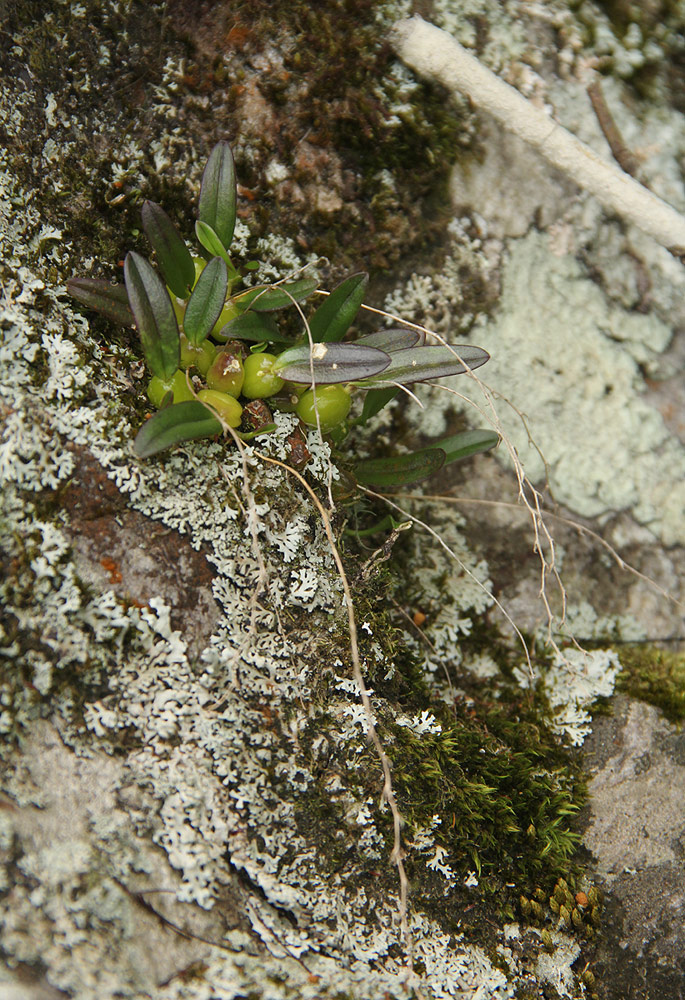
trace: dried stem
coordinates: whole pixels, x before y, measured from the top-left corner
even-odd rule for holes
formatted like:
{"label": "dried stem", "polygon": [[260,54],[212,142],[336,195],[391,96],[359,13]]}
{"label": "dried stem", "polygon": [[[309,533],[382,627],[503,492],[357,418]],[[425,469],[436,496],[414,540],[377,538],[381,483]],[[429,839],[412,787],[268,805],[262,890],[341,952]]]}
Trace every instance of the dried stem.
{"label": "dried stem", "polygon": [[283,469],[297,479],[310,496],[321,517],[332,554],[342,583],[347,609],[353,677],[358,687],[367,719],[368,732],[381,764],[383,779],[382,800],[386,801],[392,813],[394,838],[390,859],[397,868],[400,886],[400,923],[402,936],[407,950],[409,969],[413,974],[413,956],[412,941],[408,924],[408,881],[403,861],[404,855],[401,834],[402,819],[393,788],[390,762],[383,748],[375,726],[371,703],[362,673],[358,642],[358,635],[351,589],[336,542],[329,516],[323,505],[303,476],[296,470],[277,459],[255,452],[260,459]]}
{"label": "dried stem", "polygon": [[567,174],[574,182],[597,197],[605,207],[640,228],[676,256],[685,256],[685,217],[614,165],[601,157],[488,69],[446,32],[418,17],[398,21],[392,32],[391,40],[400,58],[420,75],[438,81],[450,90],[466,95],[476,107],[491,114],[501,125],[535,147],[553,166]]}

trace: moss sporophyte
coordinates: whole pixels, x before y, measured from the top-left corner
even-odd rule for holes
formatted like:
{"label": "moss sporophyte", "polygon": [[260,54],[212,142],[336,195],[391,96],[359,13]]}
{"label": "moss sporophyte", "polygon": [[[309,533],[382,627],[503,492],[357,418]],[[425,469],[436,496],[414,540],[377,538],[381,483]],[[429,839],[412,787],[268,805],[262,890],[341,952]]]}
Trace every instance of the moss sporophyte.
{"label": "moss sporophyte", "polygon": [[[229,255],[236,222],[237,185],[230,144],[222,140],[212,150],[202,178],[195,231],[201,254],[194,257],[160,205],[146,200],[142,210],[143,227],[156,257],[157,271],[147,259],[132,251],[125,256],[123,286],[97,279],[73,277],[67,284],[71,296],[117,322],[137,327],[150,377],[146,396],[158,411],[143,424],[135,440],[136,455],[146,459],[180,442],[218,436],[230,429],[244,438],[271,430],[271,408],[296,412],[303,422],[342,443],[351,423],[365,424],[408,385],[476,369],[489,359],[487,352],[476,346],[426,345],[423,333],[413,329],[385,329],[350,342],[343,342],[361,307],[369,276],[359,272],[344,279],[306,319],[301,304],[318,291],[314,277],[246,287],[243,280],[259,266],[253,261],[238,269]],[[453,435],[413,454],[358,462],[353,471],[362,484],[381,487],[411,484],[439,470],[444,464],[496,446],[499,435],[486,429]],[[305,332],[297,339],[283,333],[276,322],[280,312],[294,306],[300,311]],[[270,409],[258,430],[246,430],[245,401],[268,400]],[[366,392],[360,415],[349,421],[353,392]]]}

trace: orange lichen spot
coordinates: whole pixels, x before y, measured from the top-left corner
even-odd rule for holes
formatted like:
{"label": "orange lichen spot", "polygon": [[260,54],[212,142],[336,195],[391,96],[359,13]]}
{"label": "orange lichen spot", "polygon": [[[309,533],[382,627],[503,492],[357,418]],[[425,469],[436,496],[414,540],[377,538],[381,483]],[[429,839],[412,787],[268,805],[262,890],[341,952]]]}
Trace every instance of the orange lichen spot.
{"label": "orange lichen spot", "polygon": [[250,34],[248,28],[240,24],[235,24],[228,32],[225,37],[225,43],[227,47],[242,48],[247,42]]}
{"label": "orange lichen spot", "polygon": [[426,622],[427,618],[426,614],[418,610],[413,613],[412,620],[415,625],[420,628]]}
{"label": "orange lichen spot", "polygon": [[575,895],[575,900],[577,905],[581,907],[588,907],[588,895],[584,892],[580,891]]}
{"label": "orange lichen spot", "polygon": [[105,570],[109,575],[109,580],[111,584],[121,583],[123,578],[119,566],[115,561],[108,557],[104,557],[100,559],[100,563]]}

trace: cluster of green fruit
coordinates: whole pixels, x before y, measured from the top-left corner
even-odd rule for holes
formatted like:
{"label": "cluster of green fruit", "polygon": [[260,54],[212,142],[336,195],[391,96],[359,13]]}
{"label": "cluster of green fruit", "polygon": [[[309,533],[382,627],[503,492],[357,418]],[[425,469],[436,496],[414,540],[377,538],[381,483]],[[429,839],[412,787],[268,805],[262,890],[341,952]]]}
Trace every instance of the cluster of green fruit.
{"label": "cluster of green fruit", "polygon": [[[167,380],[153,374],[147,392],[150,402],[159,410],[170,392],[173,404],[196,399],[212,408],[232,428],[240,427],[243,407],[238,401],[240,397],[247,400],[269,399],[271,407],[286,412],[295,412],[306,425],[319,426],[324,433],[341,424],[348,416],[351,405],[351,388],[347,385],[330,385],[313,387],[300,383],[286,382],[279,373],[279,356],[266,350],[248,351],[244,341],[227,339],[223,332],[241,315],[232,301],[226,303],[209,335],[200,343],[191,342],[183,331],[187,302],[168,289],[180,331],[179,369]],[[205,381],[207,387],[196,389],[184,373],[196,368]],[[194,287],[207,264],[202,258],[194,258],[195,278]]]}
{"label": "cluster of green fruit", "polygon": [[[212,151],[203,174],[195,232],[204,257],[194,257],[160,205],[146,200],[142,210],[143,228],[155,254],[158,271],[140,253],[128,252],[124,264],[125,285],[116,285],[94,278],[71,278],[67,290],[82,303],[119,322],[137,328],[149,371],[148,399],[159,411],[144,423],[136,436],[135,449],[140,458],[150,457],[180,442],[218,436],[229,428],[244,438],[273,428],[271,409],[294,412],[304,423],[326,433],[335,431],[338,443],[345,436],[353,391],[365,391],[363,407],[354,422],[361,425],[381,410],[405,385],[469,371],[487,362],[489,354],[474,346],[426,345],[422,333],[408,329],[385,329],[350,342],[344,340],[363,302],[368,276],[360,272],[345,279],[330,294],[318,292],[315,278],[245,287],[245,279],[261,265],[253,260],[238,270],[228,254],[235,230],[237,189],[233,159],[229,144],[221,141]],[[360,480],[378,486],[409,484],[436,472],[442,465],[495,446],[499,438],[493,431],[471,431],[452,436],[418,452],[389,459],[368,460],[354,469]],[[273,316],[317,293],[325,298],[304,322],[307,336],[294,339],[280,330]],[[262,400],[260,417],[255,420],[254,403]]]}

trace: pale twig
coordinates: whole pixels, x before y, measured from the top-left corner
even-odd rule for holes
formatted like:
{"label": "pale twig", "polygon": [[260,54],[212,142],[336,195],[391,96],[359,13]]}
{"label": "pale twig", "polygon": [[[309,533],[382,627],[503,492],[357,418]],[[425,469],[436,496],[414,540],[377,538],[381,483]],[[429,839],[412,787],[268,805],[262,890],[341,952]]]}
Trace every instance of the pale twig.
{"label": "pale twig", "polygon": [[408,881],[403,861],[404,855],[401,834],[402,819],[393,788],[390,762],[382,745],[375,726],[372,706],[362,673],[358,642],[358,634],[351,589],[337,545],[328,513],[311,487],[297,470],[274,458],[255,452],[256,456],[266,462],[278,466],[297,479],[308,494],[319,512],[343,588],[347,609],[353,677],[359,690],[367,721],[368,732],[381,765],[384,780],[382,794],[390,809],[393,821],[393,846],[390,857],[398,872],[400,887],[400,923],[402,935],[407,949],[409,969],[413,974],[412,941],[408,924]]}
{"label": "pale twig", "polygon": [[488,69],[446,32],[416,16],[396,23],[390,35],[398,56],[421,76],[437,81],[453,92],[466,95],[475,107],[492,115],[501,125],[533,146],[556,168],[561,170],[582,188],[590,192],[608,209],[644,231],[677,257],[685,255],[685,217],[612,163],[605,160]]}
{"label": "pale twig", "polygon": [[[426,522],[407,511],[385,495],[377,493],[363,486],[358,487],[368,495],[380,500],[392,507],[413,522],[419,525],[438,541],[441,546],[447,553],[460,567],[465,574],[492,600],[516,634],[522,646],[531,678],[534,674],[530,653],[524,637],[519,628],[501,603],[484,585],[456,553],[444,540],[441,535]],[[554,646],[556,652],[556,644]]]}
{"label": "pale twig", "polygon": [[489,386],[460,358],[458,348],[450,344],[436,332],[416,323],[412,323],[384,310],[363,306],[368,311],[392,321],[401,323],[408,327],[431,337],[450,350],[466,369],[465,376],[474,381],[483,397],[485,408],[451,387],[433,383],[426,383],[456,396],[478,412],[498,434],[509,455],[517,478],[519,499],[526,509],[531,519],[534,537],[533,549],[540,559],[540,597],[547,613],[547,641],[563,661],[564,655],[554,638],[554,615],[547,594],[547,579],[551,576],[559,590],[562,607],[560,622],[564,622],[566,603],[566,591],[557,569],[554,540],[548,530],[543,517],[542,496],[528,479],[516,449],[504,430],[494,403],[495,397],[503,399],[517,414],[523,423],[530,442],[532,438],[523,414],[508,400]]}

